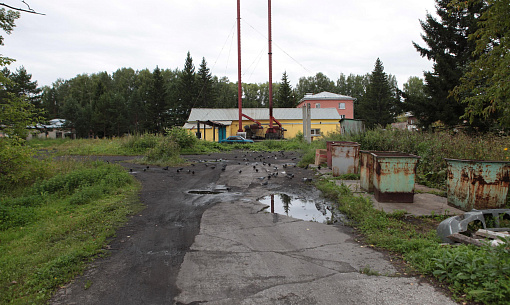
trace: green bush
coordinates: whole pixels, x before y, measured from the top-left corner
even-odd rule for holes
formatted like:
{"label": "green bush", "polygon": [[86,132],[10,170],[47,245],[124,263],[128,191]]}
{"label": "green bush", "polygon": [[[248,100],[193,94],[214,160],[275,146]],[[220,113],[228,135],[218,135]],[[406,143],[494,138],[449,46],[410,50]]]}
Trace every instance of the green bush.
{"label": "green bush", "polygon": [[155,164],[157,163],[166,164],[176,164],[182,161],[180,157],[180,148],[178,144],[170,137],[165,137],[162,141],[158,142],[156,146],[148,151],[145,155],[143,161]]}
{"label": "green bush", "polygon": [[44,163],[34,157],[35,153],[35,150],[24,145],[24,141],[5,138],[0,138],[0,191],[6,191],[15,188],[20,185],[30,185],[37,179],[44,176],[46,172],[46,167]]}
{"label": "green bush", "polygon": [[173,142],[177,143],[177,144],[181,149],[186,148],[190,148],[197,144],[198,140],[194,133],[189,130],[179,127],[174,127],[170,129],[165,129],[166,132],[166,136],[170,138]]}
{"label": "green bush", "polygon": [[129,135],[123,138],[121,146],[123,148],[133,152],[143,154],[148,150],[153,148],[157,145],[159,141],[161,141],[162,136],[155,135],[153,134],[147,133],[142,135]]}

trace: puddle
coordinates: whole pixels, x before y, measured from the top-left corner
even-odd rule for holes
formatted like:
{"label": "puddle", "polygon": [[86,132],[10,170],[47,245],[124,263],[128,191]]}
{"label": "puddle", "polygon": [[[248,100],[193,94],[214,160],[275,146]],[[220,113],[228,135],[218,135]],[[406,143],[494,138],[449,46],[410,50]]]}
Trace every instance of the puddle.
{"label": "puddle", "polygon": [[202,190],[191,190],[186,193],[190,194],[198,194],[202,195],[213,194],[221,194],[229,191],[231,189],[223,185],[214,185],[216,186],[212,186],[208,189]]}
{"label": "puddle", "polygon": [[336,213],[332,213],[330,205],[323,201],[308,200],[290,195],[286,194],[272,194],[258,199],[258,201],[268,206],[263,209],[264,211],[289,216],[294,218],[322,223],[333,223],[340,220],[340,215]]}
{"label": "puddle", "polygon": [[224,193],[219,191],[202,190],[192,190],[187,192],[190,194],[219,194]]}

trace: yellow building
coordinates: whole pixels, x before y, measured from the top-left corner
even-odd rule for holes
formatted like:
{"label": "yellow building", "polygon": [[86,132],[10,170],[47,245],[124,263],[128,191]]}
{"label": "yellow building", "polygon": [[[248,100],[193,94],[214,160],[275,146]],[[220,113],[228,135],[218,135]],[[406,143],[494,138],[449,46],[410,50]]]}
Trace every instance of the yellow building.
{"label": "yellow building", "polygon": [[[199,138],[209,141],[216,141],[237,134],[239,127],[239,112],[237,108],[221,109],[199,108],[193,108],[187,122],[183,128],[196,132]],[[269,109],[265,108],[244,108],[242,111],[245,116],[242,117],[242,128],[243,132],[247,132],[247,138],[264,138],[266,131],[269,126]],[[317,137],[332,132],[338,132],[340,128],[339,120],[340,116],[335,108],[311,108],[311,119],[312,137]],[[298,132],[303,132],[303,124],[302,109],[298,108],[273,108],[273,117],[282,125],[284,138],[292,138],[296,136]],[[258,124],[256,122],[260,123],[261,129],[249,128]],[[274,121],[273,126],[279,126]]]}

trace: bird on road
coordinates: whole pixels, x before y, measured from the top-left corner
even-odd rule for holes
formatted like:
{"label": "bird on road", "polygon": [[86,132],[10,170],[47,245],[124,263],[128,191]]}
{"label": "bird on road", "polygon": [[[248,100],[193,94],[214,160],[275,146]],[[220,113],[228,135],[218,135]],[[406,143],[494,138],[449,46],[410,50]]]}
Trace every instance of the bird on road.
{"label": "bird on road", "polygon": [[163,170],[168,170],[169,168],[169,166],[165,166],[167,167],[163,167]]}

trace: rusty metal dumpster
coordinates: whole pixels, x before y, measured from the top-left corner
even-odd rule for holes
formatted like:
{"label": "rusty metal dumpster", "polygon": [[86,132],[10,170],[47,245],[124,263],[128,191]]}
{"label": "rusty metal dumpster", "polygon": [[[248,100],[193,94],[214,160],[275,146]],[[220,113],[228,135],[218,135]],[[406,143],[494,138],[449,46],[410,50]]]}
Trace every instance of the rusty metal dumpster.
{"label": "rusty metal dumpster", "polygon": [[315,161],[315,165],[320,165],[324,163],[326,163],[327,157],[327,153],[326,149],[316,149]]}
{"label": "rusty metal dumpster", "polygon": [[414,191],[416,172],[416,168],[420,157],[415,155],[397,152],[372,152],[374,160],[373,169],[373,180],[374,194],[377,201],[382,202],[393,202],[412,203],[414,200]]}
{"label": "rusty metal dumpster", "polygon": [[374,159],[371,151],[360,150],[360,188],[368,192],[372,192],[374,190],[373,183],[373,161]]}
{"label": "rusty metal dumpster", "polygon": [[473,209],[497,209],[505,206],[507,198],[510,180],[510,162],[500,161],[485,161],[471,160],[445,159],[447,163],[447,200],[448,204],[465,211],[469,211]]}
{"label": "rusty metal dumpster", "polygon": [[326,141],[327,155],[327,164],[328,168],[332,168],[332,145],[337,143],[341,143],[341,141]]}
{"label": "rusty metal dumpster", "polygon": [[336,177],[345,174],[354,173],[358,173],[359,167],[359,151],[360,143],[344,141],[332,144],[331,148],[332,160],[332,166],[333,176]]}
{"label": "rusty metal dumpster", "polygon": [[360,150],[360,171],[359,169],[360,177],[360,188],[368,192],[373,192],[374,190],[373,180],[374,174],[374,157],[373,153],[385,154],[398,154],[398,152],[390,151],[388,152],[376,151]]}

